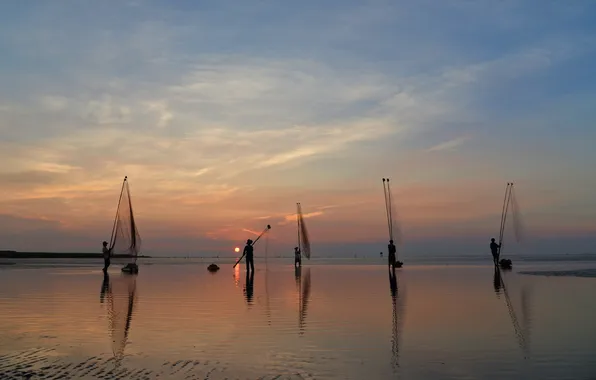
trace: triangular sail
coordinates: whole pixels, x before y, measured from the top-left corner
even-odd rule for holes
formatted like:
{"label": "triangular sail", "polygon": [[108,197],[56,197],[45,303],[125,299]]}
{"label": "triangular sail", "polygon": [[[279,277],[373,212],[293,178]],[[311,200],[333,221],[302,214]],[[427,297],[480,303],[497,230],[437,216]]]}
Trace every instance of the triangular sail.
{"label": "triangular sail", "polygon": [[311,251],[310,243],[307,230],[305,225],[300,203],[297,203],[297,209],[298,231],[298,245],[300,250],[303,255],[310,259]]}
{"label": "triangular sail", "polygon": [[136,263],[137,257],[140,251],[141,243],[141,239],[135,222],[131,198],[127,177],[125,177],[123,183],[113,228],[110,246],[112,250],[112,256],[115,260],[119,258],[124,261],[129,262]]}

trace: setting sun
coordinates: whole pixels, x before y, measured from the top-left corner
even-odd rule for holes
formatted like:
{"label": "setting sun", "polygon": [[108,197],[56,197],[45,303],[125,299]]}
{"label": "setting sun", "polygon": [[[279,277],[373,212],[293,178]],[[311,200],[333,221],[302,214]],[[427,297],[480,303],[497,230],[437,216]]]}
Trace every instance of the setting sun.
{"label": "setting sun", "polygon": [[241,250],[239,249],[241,248],[238,247],[234,248],[235,253],[236,252],[239,252]]}

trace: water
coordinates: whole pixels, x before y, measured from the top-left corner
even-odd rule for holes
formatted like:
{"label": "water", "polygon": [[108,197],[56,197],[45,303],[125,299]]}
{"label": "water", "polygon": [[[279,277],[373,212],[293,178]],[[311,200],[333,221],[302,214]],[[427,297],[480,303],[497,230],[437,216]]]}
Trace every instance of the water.
{"label": "water", "polygon": [[489,265],[410,265],[398,271],[394,283],[385,266],[355,260],[304,266],[300,273],[283,261],[272,259],[267,267],[259,260],[254,278],[246,277],[243,265],[233,270],[231,263],[222,263],[220,271],[211,275],[203,262],[179,260],[154,260],[140,266],[139,276],[122,276],[115,267],[105,282],[99,266],[75,265],[49,260],[38,265],[22,264],[0,267],[0,379],[42,378],[101,379],[123,378],[222,379],[382,379],[391,378],[414,379],[592,379],[596,377],[596,303],[594,299],[596,279],[573,276],[574,271],[595,268],[584,263],[556,263],[557,267],[571,272],[564,276],[522,275],[518,271],[552,271],[555,264],[522,264],[498,279]]}

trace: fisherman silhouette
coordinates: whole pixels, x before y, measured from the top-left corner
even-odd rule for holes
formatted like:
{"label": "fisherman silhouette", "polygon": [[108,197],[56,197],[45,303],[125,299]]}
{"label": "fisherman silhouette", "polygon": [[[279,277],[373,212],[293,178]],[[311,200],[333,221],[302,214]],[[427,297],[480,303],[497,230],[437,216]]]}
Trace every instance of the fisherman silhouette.
{"label": "fisherman silhouette", "polygon": [[396,263],[396,248],[394,244],[393,240],[390,240],[388,247],[389,256],[388,257],[389,266],[390,266],[394,269],[395,269]]}
{"label": "fisherman silhouette", "polygon": [[107,241],[103,241],[103,246],[102,250],[104,262],[104,266],[103,271],[105,273],[107,273],[107,270],[110,265],[111,249],[108,249],[107,246],[108,245]]}
{"label": "fisherman silhouette", "polygon": [[498,265],[498,261],[500,253],[500,248],[501,246],[495,242],[495,238],[491,238],[491,240],[490,247],[493,258],[494,264],[497,265]]}
{"label": "fisherman silhouette", "polygon": [[246,270],[249,271],[249,270],[254,271],[254,265],[253,248],[252,243],[254,242],[250,239],[248,239],[243,253],[246,257]]}
{"label": "fisherman silhouette", "polygon": [[299,248],[300,247],[295,247],[294,250],[295,256],[295,260],[294,265],[301,266],[301,252]]}
{"label": "fisherman silhouette", "polygon": [[245,296],[248,304],[252,304],[254,289],[253,284],[254,286],[254,271],[247,271],[246,274],[246,281],[244,291]]}
{"label": "fisherman silhouette", "polygon": [[390,269],[389,272],[390,289],[392,298],[397,296],[397,281],[396,274],[394,269]]}

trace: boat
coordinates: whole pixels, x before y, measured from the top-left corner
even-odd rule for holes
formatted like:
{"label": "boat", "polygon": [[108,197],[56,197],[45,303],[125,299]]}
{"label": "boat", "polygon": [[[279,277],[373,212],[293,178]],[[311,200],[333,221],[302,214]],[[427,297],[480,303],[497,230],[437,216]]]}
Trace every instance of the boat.
{"label": "boat", "polygon": [[395,249],[395,243],[397,243],[394,238],[394,225],[393,210],[394,208],[392,200],[392,196],[390,186],[390,178],[382,178],[385,200],[387,222],[388,226],[389,238],[390,241],[388,247],[390,251],[392,243],[395,250],[395,257],[393,258],[393,262],[391,262],[392,258],[390,253],[388,258],[389,264],[393,269],[397,268],[401,268],[403,266],[403,262],[398,260],[398,256],[397,249]]}
{"label": "boat", "polygon": [[141,239],[135,222],[127,176],[125,176],[123,181],[110,241],[110,249],[113,260],[117,263],[127,264],[121,268],[121,272],[132,274],[138,274],[137,258],[140,251],[141,243]]}
{"label": "boat", "polygon": [[311,249],[308,234],[304,220],[300,203],[297,203],[297,211],[296,215],[297,221],[297,235],[298,249],[301,254],[300,261],[296,262],[295,260],[295,266],[297,262],[301,266],[301,257],[304,256],[308,259],[310,259],[311,253]]}
{"label": "boat", "polygon": [[514,237],[518,243],[521,241],[521,221],[518,204],[516,199],[513,182],[508,182],[506,187],[502,210],[499,238],[498,259],[499,259],[498,264],[501,269],[508,270],[512,269],[512,260],[501,258],[501,254],[503,253],[503,248],[505,232],[507,225],[507,219],[510,209],[513,222]]}

